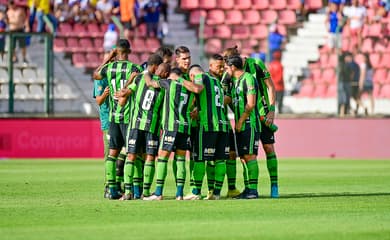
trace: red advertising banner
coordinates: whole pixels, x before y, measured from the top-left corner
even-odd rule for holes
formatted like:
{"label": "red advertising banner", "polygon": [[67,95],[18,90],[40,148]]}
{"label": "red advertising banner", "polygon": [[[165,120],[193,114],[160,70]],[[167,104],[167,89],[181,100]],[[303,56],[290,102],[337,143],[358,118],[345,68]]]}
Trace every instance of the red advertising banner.
{"label": "red advertising banner", "polygon": [[[319,157],[353,158],[358,159],[390,159],[390,119],[277,119],[275,123],[279,128],[275,135],[276,142],[275,147],[278,157],[300,157],[304,158]],[[0,158],[103,158],[103,146],[99,120],[95,119],[0,119]],[[259,156],[264,157],[263,149],[259,149]]]}

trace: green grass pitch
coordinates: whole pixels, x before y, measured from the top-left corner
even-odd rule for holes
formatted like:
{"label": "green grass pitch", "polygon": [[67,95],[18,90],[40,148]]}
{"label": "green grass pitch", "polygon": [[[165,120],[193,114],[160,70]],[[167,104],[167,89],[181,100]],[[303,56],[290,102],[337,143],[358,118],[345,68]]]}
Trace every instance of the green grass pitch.
{"label": "green grass pitch", "polygon": [[[122,202],[103,199],[103,180],[104,168],[102,160],[69,160],[60,161],[48,160],[0,160],[0,240],[27,239],[51,240],[56,239],[193,239],[324,239],[390,239],[390,160],[285,159],[279,160],[280,199],[269,199],[269,179],[264,159],[260,161],[260,200],[185,201],[165,200],[160,202],[132,201]],[[174,197],[174,184],[170,173],[164,195],[169,199]],[[238,164],[238,184],[242,188],[241,168]],[[207,193],[204,187],[203,194]]]}

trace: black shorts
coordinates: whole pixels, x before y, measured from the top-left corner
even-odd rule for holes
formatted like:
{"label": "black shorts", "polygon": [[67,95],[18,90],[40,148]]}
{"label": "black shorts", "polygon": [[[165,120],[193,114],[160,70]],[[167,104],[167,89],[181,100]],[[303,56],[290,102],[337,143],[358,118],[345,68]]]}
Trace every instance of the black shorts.
{"label": "black shorts", "polygon": [[131,21],[124,21],[126,22],[122,22],[124,29],[132,30],[133,28]]}
{"label": "black shorts", "polygon": [[160,142],[160,149],[166,151],[171,152],[175,150],[189,150],[190,148],[189,139],[189,135],[187,134],[171,131],[165,131],[164,129]]}
{"label": "black shorts", "polygon": [[238,153],[240,157],[244,156],[245,155],[257,155],[258,151],[260,134],[259,132],[247,126],[245,130],[240,132],[236,132],[237,145],[238,149]]}
{"label": "black shorts", "polygon": [[263,145],[264,144],[274,144],[275,142],[274,136],[274,132],[272,132],[262,121],[261,124],[261,128],[260,139]]}
{"label": "black shorts", "polygon": [[122,123],[118,123],[110,122],[109,135],[110,135],[109,146],[110,149],[116,149],[120,150],[121,148],[125,146],[128,124]]}
{"label": "black shorts", "polygon": [[194,157],[198,157],[199,149],[199,128],[197,127],[191,127],[190,144],[191,153],[193,156]]}
{"label": "black shorts", "polygon": [[[16,36],[18,37],[14,37],[14,48],[16,48],[16,41],[17,41],[20,48],[22,48],[26,47],[26,37],[24,36]],[[17,30],[13,30],[9,32],[18,33],[23,33],[25,32],[24,29],[19,29]]]}
{"label": "black shorts", "polygon": [[204,132],[200,127],[199,136],[199,160],[209,161],[212,160],[225,160],[229,159],[229,133],[225,132]]}
{"label": "black shorts", "polygon": [[129,132],[128,138],[128,142],[127,151],[129,153],[135,154],[139,154],[146,153],[146,154],[156,156],[158,151],[158,149],[159,137],[155,134],[145,131],[137,129],[131,129]]}
{"label": "black shorts", "polygon": [[360,95],[360,91],[358,86],[352,86],[351,89],[351,95],[354,99],[358,99]]}

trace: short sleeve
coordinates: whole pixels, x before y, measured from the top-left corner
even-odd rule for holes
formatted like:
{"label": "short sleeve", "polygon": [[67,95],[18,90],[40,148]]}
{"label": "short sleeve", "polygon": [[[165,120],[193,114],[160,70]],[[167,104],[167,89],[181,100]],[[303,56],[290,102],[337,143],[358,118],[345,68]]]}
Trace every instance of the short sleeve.
{"label": "short sleeve", "polygon": [[106,65],[101,69],[100,74],[103,78],[107,77],[107,75],[108,65]]}
{"label": "short sleeve", "polygon": [[96,96],[101,96],[103,93],[106,86],[105,81],[106,80],[97,80],[95,81],[94,82],[94,88],[93,97],[96,98]]}
{"label": "short sleeve", "polygon": [[203,85],[206,78],[206,75],[204,74],[197,74],[196,76],[195,74],[194,83],[196,84]]}
{"label": "short sleeve", "polygon": [[249,74],[247,74],[247,76],[245,78],[245,82],[247,89],[247,95],[252,95],[256,94],[257,90],[256,92],[255,80],[253,76]]}

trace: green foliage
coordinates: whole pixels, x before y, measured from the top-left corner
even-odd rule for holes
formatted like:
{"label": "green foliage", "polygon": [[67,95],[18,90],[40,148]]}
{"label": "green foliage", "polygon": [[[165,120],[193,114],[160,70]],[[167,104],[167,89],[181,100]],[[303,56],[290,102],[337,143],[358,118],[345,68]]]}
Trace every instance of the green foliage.
{"label": "green foliage", "polygon": [[[103,186],[104,170],[103,161],[89,160],[63,160],[59,161],[49,160],[0,160],[0,239],[121,239],[321,239],[390,239],[390,161],[364,160],[306,160],[282,159],[279,163],[280,199],[269,199],[269,179],[264,159],[260,161],[260,200],[180,201],[172,200],[175,192],[173,178],[170,171],[165,192],[166,200],[158,202],[134,201],[120,202],[103,199]],[[238,165],[237,177],[240,189],[242,187],[241,166]],[[226,193],[226,185],[221,193]],[[204,187],[203,195],[208,191]]]}

